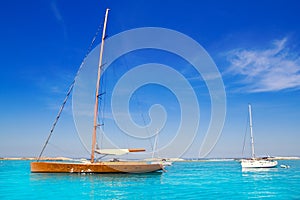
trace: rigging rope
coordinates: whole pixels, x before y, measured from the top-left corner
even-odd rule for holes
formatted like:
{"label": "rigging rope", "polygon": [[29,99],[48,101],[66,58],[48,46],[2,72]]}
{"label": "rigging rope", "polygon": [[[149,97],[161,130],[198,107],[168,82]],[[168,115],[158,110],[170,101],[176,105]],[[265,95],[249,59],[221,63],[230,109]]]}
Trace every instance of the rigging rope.
{"label": "rigging rope", "polygon": [[77,78],[85,62],[87,57],[92,49],[92,48],[94,45],[94,43],[101,29],[102,25],[103,24],[100,24],[93,38],[91,43],[83,60],[72,82],[69,87],[67,94],[61,106],[53,124],[51,128],[50,132],[44,145],[38,157],[37,161],[39,161],[52,135],[58,121],[64,108],[67,101],[74,87],[76,78]]}
{"label": "rigging rope", "polygon": [[[99,101],[100,107],[99,112],[101,113],[98,116],[98,123],[101,125],[97,128],[101,128],[102,130],[101,134],[97,134],[96,146],[98,150],[99,149],[103,146],[103,139],[104,127],[105,121],[104,123],[105,117],[105,116],[106,98],[104,96],[106,93],[106,86],[105,82],[106,77],[104,73],[101,77],[102,77],[100,85],[102,85],[102,87],[100,89]],[[98,141],[102,142],[99,144],[98,145],[97,141]],[[103,99],[102,97],[103,95]],[[100,140],[99,138],[100,136]],[[102,73],[102,70],[101,71]]]}
{"label": "rigging rope", "polygon": [[246,141],[246,136],[248,128],[249,122],[249,115],[247,115],[246,128],[245,129],[244,140],[243,145],[242,156],[244,156],[245,145]]}
{"label": "rigging rope", "polygon": [[[139,110],[142,120],[144,126],[147,134],[149,136],[149,140],[148,140],[152,151],[155,151],[154,146],[154,141],[153,144],[150,136],[151,136],[148,126],[147,128],[147,125],[143,110],[142,109],[142,102],[139,97],[137,93],[133,93],[132,97],[133,96],[134,97],[133,100],[135,98],[138,110]],[[125,55],[123,58],[125,67],[127,70],[128,71],[130,70],[127,58]]]}

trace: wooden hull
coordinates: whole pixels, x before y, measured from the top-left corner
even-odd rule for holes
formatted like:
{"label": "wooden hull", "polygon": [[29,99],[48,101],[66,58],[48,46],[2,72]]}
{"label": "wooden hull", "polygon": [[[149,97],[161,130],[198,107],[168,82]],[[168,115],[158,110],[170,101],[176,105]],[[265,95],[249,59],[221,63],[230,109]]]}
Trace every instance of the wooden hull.
{"label": "wooden hull", "polygon": [[159,171],[164,169],[163,165],[159,164],[153,164],[145,162],[108,162],[86,163],[78,163],[58,162],[31,162],[31,172],[36,173],[143,173]]}

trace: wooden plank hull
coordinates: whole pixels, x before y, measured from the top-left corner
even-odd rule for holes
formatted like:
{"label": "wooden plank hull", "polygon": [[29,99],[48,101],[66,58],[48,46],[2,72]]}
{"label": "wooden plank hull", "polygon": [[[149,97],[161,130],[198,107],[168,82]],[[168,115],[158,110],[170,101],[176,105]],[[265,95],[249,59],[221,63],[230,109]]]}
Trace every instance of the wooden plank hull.
{"label": "wooden plank hull", "polygon": [[159,164],[153,164],[145,162],[109,162],[87,163],[79,163],[57,162],[31,162],[31,172],[36,173],[143,173],[159,171],[164,169],[163,165]]}

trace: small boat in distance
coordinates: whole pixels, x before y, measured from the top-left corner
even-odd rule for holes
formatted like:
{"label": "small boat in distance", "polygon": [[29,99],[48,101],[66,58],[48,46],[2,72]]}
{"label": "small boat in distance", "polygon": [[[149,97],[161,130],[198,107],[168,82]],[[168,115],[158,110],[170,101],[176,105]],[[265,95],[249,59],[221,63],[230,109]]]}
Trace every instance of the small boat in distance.
{"label": "small boat in distance", "polygon": [[290,166],[285,164],[280,165],[281,168],[286,168],[286,169],[290,168]]}
{"label": "small boat in distance", "polygon": [[269,157],[259,158],[255,157],[254,144],[253,132],[252,127],[252,113],[251,106],[250,104],[248,105],[249,117],[250,132],[251,142],[251,154],[252,154],[251,158],[247,159],[242,159],[240,160],[242,168],[269,168],[276,167],[278,163],[278,162],[273,160]]}
{"label": "small boat in distance", "polygon": [[[157,146],[158,141],[159,131],[157,131],[155,138],[153,147],[152,158],[148,158],[144,160],[147,161],[151,161],[153,163],[158,163],[163,165],[164,166],[172,166],[172,161],[171,163],[170,159],[164,158],[160,158],[157,151],[157,154],[156,152]],[[155,157],[155,152],[157,155]]]}
{"label": "small boat in distance", "polygon": [[106,9],[104,24],[103,28],[102,41],[100,49],[100,53],[98,67],[97,83],[96,88],[94,114],[94,124],[92,138],[91,157],[90,161],[86,162],[75,161],[63,162],[50,162],[40,161],[41,156],[49,140],[51,135],[63,109],[65,103],[73,87],[73,82],[70,88],[66,98],[63,104],[53,125],[49,135],[37,161],[35,162],[31,162],[31,172],[36,173],[143,173],[159,171],[164,171],[164,166],[160,163],[155,163],[144,161],[120,161],[116,159],[112,161],[105,161],[95,162],[95,152],[104,155],[121,155],[126,154],[132,152],[141,152],[146,150],[144,149],[100,149],[96,148],[96,133],[99,126],[98,119],[98,112],[99,104],[98,100],[99,96],[100,82],[102,62],[102,58],[104,45],[106,25],[108,16],[109,9]]}

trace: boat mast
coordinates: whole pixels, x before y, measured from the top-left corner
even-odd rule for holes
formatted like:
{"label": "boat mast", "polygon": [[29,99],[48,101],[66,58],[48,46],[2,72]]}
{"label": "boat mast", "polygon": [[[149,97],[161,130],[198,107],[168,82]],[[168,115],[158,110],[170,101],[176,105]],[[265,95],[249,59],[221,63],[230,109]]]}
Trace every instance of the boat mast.
{"label": "boat mast", "polygon": [[96,133],[98,125],[97,118],[98,118],[99,96],[100,83],[101,73],[102,61],[102,57],[103,53],[105,36],[107,20],[108,16],[109,9],[107,7],[106,11],[104,23],[102,37],[101,45],[100,49],[100,53],[98,67],[98,71],[96,87],[95,101],[94,112],[94,122],[92,138],[92,142],[91,157],[91,163],[95,162],[94,161],[95,152],[96,138]]}
{"label": "boat mast", "polygon": [[156,149],[157,147],[157,143],[159,131],[157,131],[156,134],[154,142],[153,149],[152,158],[154,158]]}
{"label": "boat mast", "polygon": [[249,111],[249,116],[250,130],[251,144],[252,154],[252,158],[255,158],[254,143],[253,133],[252,122],[252,115],[251,106],[249,103],[248,107]]}

